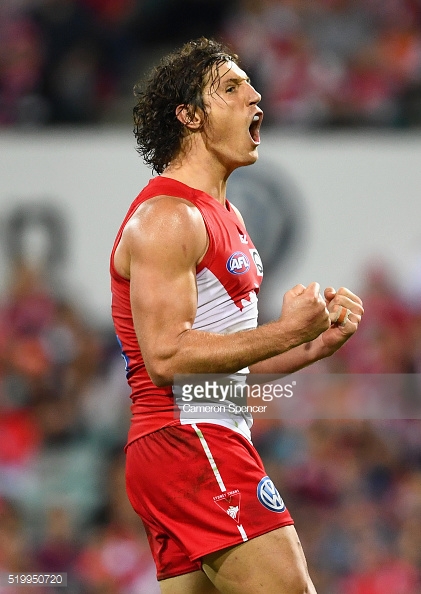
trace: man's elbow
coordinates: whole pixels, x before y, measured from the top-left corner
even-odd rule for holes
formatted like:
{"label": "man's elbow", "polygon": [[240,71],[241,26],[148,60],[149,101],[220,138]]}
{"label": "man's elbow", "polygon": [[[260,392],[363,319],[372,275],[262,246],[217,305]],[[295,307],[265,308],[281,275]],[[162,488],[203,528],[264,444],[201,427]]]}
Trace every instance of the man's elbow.
{"label": "man's elbow", "polygon": [[174,372],[171,365],[168,364],[168,361],[154,360],[154,361],[145,362],[146,369],[151,380],[157,387],[164,387],[171,386],[174,381]]}
{"label": "man's elbow", "polygon": [[143,357],[146,369],[153,383],[159,387],[165,387],[173,385],[175,376],[179,374],[185,373],[183,361],[185,361],[185,356],[182,355],[178,346],[164,340],[160,340],[159,344],[155,344],[143,349]]}

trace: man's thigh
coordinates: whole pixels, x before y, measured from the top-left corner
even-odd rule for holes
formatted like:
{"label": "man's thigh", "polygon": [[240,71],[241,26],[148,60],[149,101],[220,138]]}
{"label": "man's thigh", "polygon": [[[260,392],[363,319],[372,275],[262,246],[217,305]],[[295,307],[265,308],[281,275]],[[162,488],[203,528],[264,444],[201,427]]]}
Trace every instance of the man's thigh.
{"label": "man's thigh", "polygon": [[[256,594],[269,592],[279,594],[317,594],[308,574],[307,566],[304,554],[294,526],[285,526],[259,536],[237,546],[207,555],[203,559],[203,569],[217,589],[223,594]],[[193,589],[190,594],[197,594]]]}
{"label": "man's thigh", "polygon": [[159,582],[162,594],[219,594],[219,590],[214,587],[212,583],[203,571],[196,571],[176,577],[166,579]]}
{"label": "man's thigh", "polygon": [[308,573],[303,551],[294,526],[285,526],[252,539],[242,544],[206,556],[203,560],[203,568],[205,573],[198,571],[160,581],[161,594],[256,594],[269,592],[275,594],[317,594]]}

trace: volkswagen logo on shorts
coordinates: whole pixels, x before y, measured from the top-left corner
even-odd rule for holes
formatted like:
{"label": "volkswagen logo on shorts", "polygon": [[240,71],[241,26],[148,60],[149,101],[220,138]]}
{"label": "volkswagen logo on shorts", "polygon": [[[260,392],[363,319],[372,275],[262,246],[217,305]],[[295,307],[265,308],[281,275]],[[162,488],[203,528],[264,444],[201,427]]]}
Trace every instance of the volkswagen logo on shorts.
{"label": "volkswagen logo on shorts", "polygon": [[228,271],[233,274],[240,275],[246,273],[250,268],[250,262],[247,256],[241,251],[237,251],[232,254],[229,258],[226,265]]}
{"label": "volkswagen logo on shorts", "polygon": [[286,507],[283,500],[271,479],[267,475],[260,480],[257,489],[257,496],[261,504],[265,507],[271,511],[277,512],[279,513],[285,511]]}

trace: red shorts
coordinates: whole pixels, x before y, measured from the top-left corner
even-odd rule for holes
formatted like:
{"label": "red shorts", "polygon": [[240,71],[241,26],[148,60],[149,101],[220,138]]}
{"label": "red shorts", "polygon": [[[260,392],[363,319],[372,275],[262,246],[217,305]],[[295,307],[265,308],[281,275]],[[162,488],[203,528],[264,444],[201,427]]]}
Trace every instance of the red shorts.
{"label": "red shorts", "polygon": [[267,475],[258,453],[249,441],[240,434],[222,426],[204,423],[197,425],[177,425],[162,429],[139,439],[130,444],[127,449],[126,481],[128,496],[133,507],[143,522],[157,569],[158,580],[180,575],[201,569],[201,558],[208,554],[243,542],[257,536],[283,526],[294,523],[279,493]]}

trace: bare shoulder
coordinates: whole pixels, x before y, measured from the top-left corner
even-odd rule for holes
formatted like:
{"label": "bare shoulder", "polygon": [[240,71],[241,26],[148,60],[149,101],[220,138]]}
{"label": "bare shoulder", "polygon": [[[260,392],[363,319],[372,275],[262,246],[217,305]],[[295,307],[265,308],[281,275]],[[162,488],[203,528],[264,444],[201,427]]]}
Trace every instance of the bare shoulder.
{"label": "bare shoulder", "polygon": [[206,238],[206,228],[202,217],[198,209],[190,202],[181,198],[161,195],[150,199],[141,204],[127,224],[124,232],[129,242],[150,241],[180,240],[187,238],[192,242]]}
{"label": "bare shoulder", "polygon": [[128,227],[146,224],[153,222],[156,224],[166,224],[170,221],[175,222],[182,219],[184,224],[190,222],[194,224],[204,224],[199,211],[195,205],[183,198],[164,195],[160,195],[149,199],[144,202],[139,206],[130,220]]}
{"label": "bare shoulder", "polygon": [[163,259],[167,261],[183,259],[186,263],[197,264],[203,256],[206,251],[208,243],[207,231],[202,217],[198,209],[190,202],[184,199],[170,196],[161,195],[150,199],[141,204],[128,222],[123,232],[115,262],[117,269],[123,270],[126,277],[134,260],[150,260]]}

